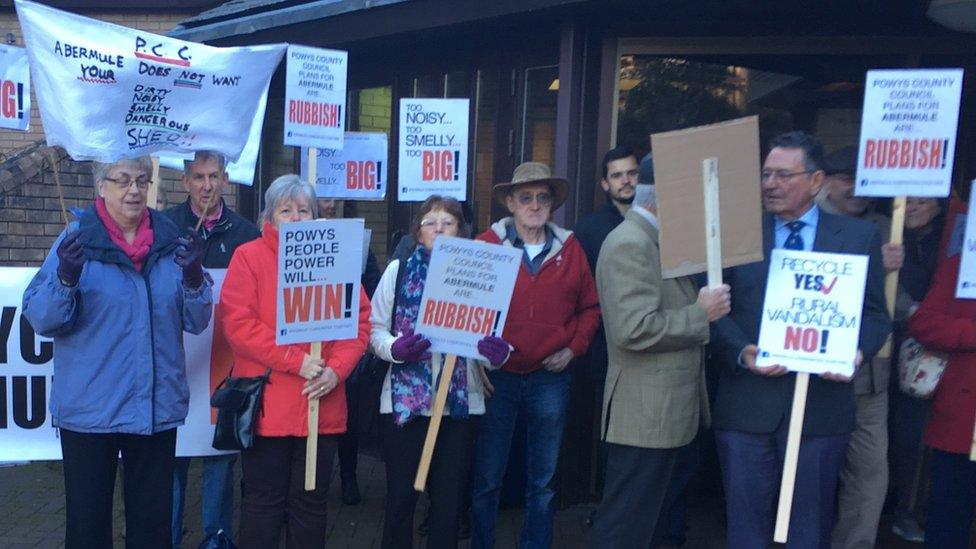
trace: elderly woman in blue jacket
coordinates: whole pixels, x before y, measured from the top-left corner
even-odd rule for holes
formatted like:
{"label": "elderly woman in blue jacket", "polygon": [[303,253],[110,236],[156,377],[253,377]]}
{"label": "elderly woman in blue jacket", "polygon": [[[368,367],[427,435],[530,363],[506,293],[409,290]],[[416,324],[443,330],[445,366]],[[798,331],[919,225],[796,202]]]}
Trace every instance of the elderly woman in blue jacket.
{"label": "elderly woman in blue jacket", "polygon": [[119,453],[125,469],[124,489],[127,547],[171,547],[172,480],[175,456],[176,429],[187,416],[189,394],[184,365],[183,332],[200,333],[209,325],[212,308],[211,285],[202,268],[202,249],[194,234],[183,239],[171,220],[146,206],[152,166],[148,156],[109,164],[95,164],[94,177],[98,198],[57,241],[23,296],[23,312],[38,333],[55,339],[54,376],[50,406],[54,425],[60,429],[66,500],[66,547],[111,548],[113,491]]}

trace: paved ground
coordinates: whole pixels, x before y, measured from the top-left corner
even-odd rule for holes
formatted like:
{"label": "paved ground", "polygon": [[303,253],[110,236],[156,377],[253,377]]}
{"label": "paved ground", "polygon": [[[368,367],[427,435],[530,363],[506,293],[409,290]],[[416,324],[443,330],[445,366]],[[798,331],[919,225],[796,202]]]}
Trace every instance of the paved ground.
{"label": "paved ground", "polygon": [[[63,547],[64,505],[60,462],[36,462],[24,465],[0,468],[0,548],[16,549],[30,547],[52,548]],[[337,480],[331,485],[330,522],[327,544],[331,548],[378,548],[380,542],[384,491],[383,466],[378,459],[362,455],[359,467],[360,485],[364,502],[357,506],[344,506],[339,503],[339,488]],[[698,496],[691,499],[687,549],[718,549],[724,547],[724,530],[721,501]],[[559,512],[556,519],[554,547],[570,549],[584,547],[588,532],[586,520],[593,506],[576,506]],[[200,463],[197,459],[191,464],[185,523],[186,532],[183,547],[194,549],[202,538],[200,523]],[[504,510],[500,513],[498,528],[498,546],[503,549],[517,547],[517,538],[521,520],[519,510]],[[123,547],[121,492],[116,486],[115,541],[117,547]],[[882,538],[877,546],[888,548],[917,548],[921,546],[895,541],[889,533],[887,522],[882,528]],[[424,508],[421,504],[418,508],[418,523]],[[471,546],[466,540],[460,547],[466,549]],[[422,547],[419,536],[414,546]]]}

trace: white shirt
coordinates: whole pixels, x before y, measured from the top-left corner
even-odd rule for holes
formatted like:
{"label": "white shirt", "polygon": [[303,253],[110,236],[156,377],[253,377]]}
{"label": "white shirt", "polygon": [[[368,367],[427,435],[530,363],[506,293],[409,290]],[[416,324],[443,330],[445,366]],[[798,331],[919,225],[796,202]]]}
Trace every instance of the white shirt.
{"label": "white shirt", "polygon": [[654,228],[659,230],[659,222],[655,214],[646,209],[641,206],[637,205],[633,205],[632,210],[639,214],[649,221]]}

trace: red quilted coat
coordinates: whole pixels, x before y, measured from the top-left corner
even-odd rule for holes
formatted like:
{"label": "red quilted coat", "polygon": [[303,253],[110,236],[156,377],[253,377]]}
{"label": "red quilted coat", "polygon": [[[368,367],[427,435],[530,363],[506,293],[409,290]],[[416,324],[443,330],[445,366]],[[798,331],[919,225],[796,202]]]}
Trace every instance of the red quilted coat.
{"label": "red quilted coat", "polygon": [[[307,398],[301,394],[305,381],[299,374],[304,355],[310,351],[310,344],[275,345],[278,231],[266,223],[262,237],[238,247],[230,262],[217,307],[217,316],[234,356],[234,375],[245,377],[262,375],[268,367],[272,368],[269,384],[264,387],[263,410],[256,427],[257,434],[263,436],[307,436]],[[369,336],[370,301],[362,289],[360,294],[358,338],[322,343],[321,357],[338,375],[340,383],[320,400],[319,434],[345,433],[347,414],[344,383],[365,351]]]}
{"label": "red quilted coat", "polygon": [[925,441],[929,446],[949,453],[966,454],[970,452],[976,418],[976,300],[954,298],[960,262],[960,254],[944,261],[935,274],[932,286],[917,312],[909,320],[910,333],[926,348],[947,353],[949,357],[948,365],[937,388],[927,422]]}

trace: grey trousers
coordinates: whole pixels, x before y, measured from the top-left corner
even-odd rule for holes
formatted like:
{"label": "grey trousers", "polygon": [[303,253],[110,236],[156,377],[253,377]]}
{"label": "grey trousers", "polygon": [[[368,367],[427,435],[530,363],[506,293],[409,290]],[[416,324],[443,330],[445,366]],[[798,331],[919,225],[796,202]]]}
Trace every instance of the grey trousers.
{"label": "grey trousers", "polygon": [[837,521],[832,534],[832,549],[850,549],[871,548],[875,546],[881,512],[886,497],[888,481],[888,464],[887,460],[888,438],[887,420],[888,412],[888,392],[856,396],[856,422],[847,451],[847,460],[841,474],[838,494]]}

